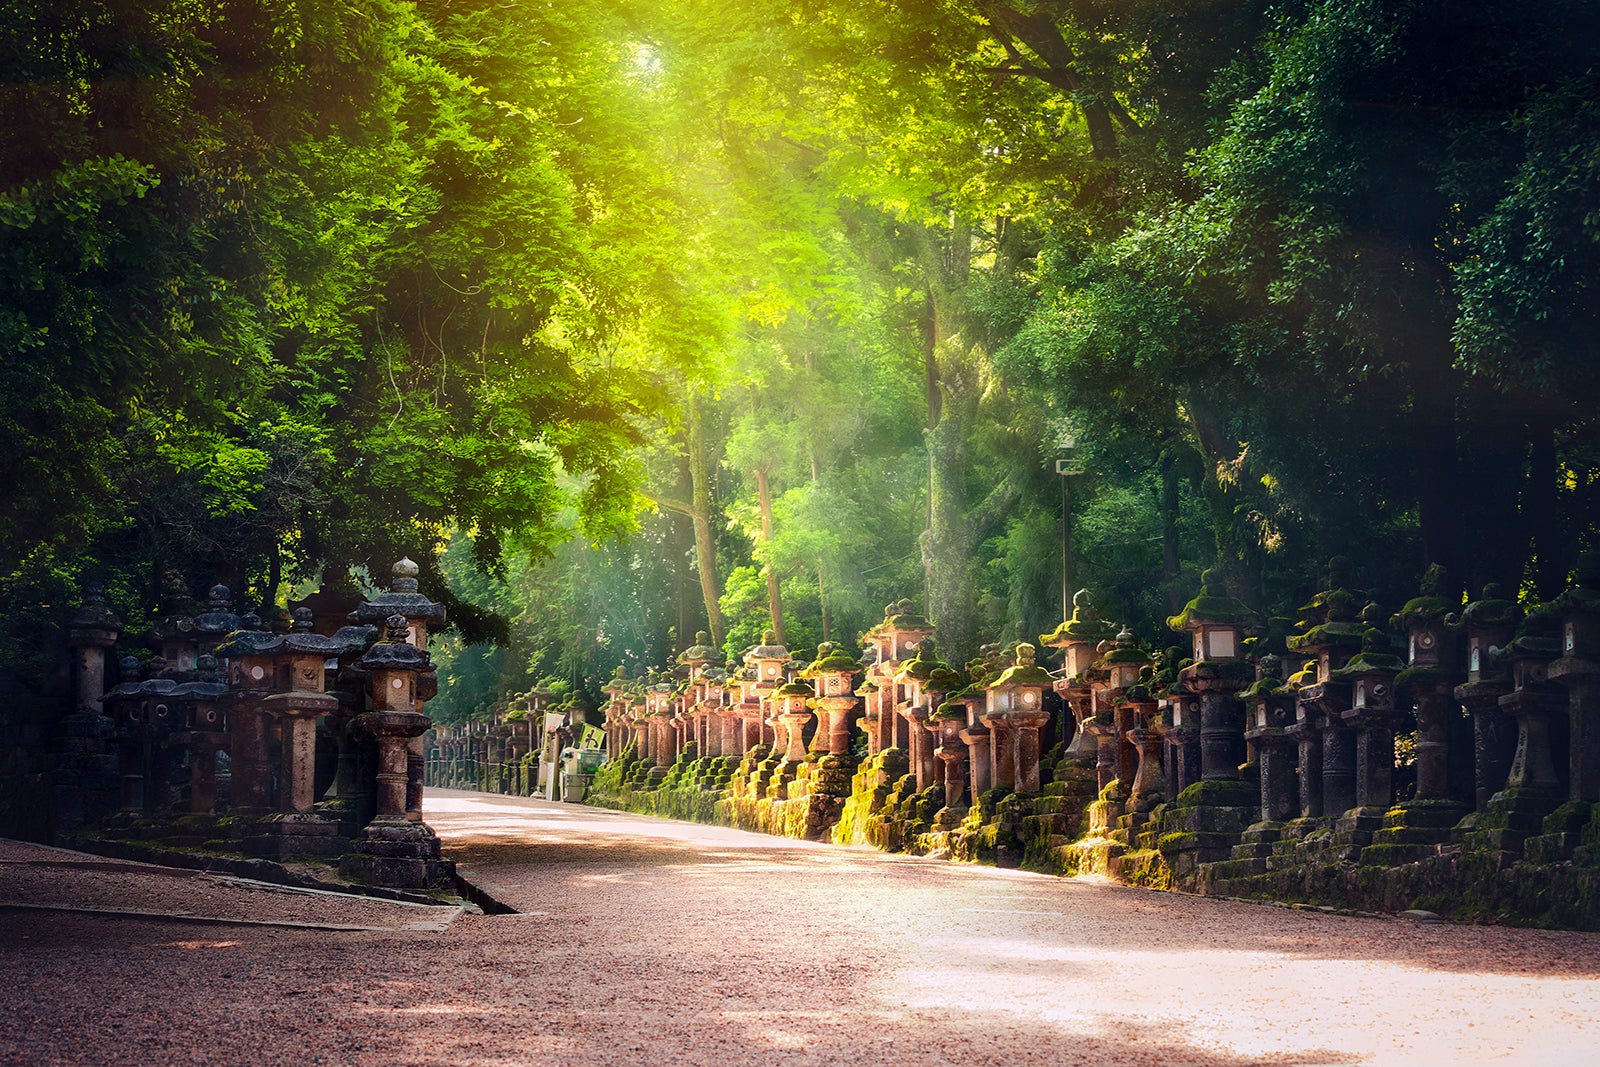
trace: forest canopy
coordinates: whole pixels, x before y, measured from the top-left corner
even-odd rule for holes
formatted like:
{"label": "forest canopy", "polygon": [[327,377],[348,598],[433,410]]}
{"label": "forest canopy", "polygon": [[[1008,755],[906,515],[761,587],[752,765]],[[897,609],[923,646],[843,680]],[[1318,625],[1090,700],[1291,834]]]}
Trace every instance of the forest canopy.
{"label": "forest canopy", "polygon": [[149,618],[172,574],[197,591],[221,580],[251,607],[411,554],[452,614],[438,714],[457,718],[542,676],[592,687],[616,665],[663,662],[702,628],[732,655],[772,628],[794,650],[851,640],[903,596],[927,610],[953,663],[985,641],[1029,639],[1061,621],[1063,583],[1090,588],[1105,613],[1153,637],[1214,566],[1233,593],[1271,617],[1304,602],[1331,554],[1357,559],[1368,595],[1398,607],[1431,562],[1446,567],[1456,597],[1494,581],[1534,601],[1557,594],[1599,525],[1600,15],[1584,1],[931,0],[907,4],[678,0],[523,2],[64,1],[11,4],[0,30],[0,422],[11,444],[0,458],[0,649],[19,670],[90,579],[106,580],[125,618]]}

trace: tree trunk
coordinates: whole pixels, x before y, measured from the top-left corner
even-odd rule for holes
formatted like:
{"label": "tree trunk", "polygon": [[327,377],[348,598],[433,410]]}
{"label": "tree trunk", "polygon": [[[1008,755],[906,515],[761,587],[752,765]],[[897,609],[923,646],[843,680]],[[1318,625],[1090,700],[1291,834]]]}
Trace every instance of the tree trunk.
{"label": "tree trunk", "polygon": [[[702,416],[698,398],[691,389],[687,406],[689,464],[692,488],[691,516],[694,528],[697,568],[713,645],[721,646],[725,636],[725,628],[719,602],[720,591],[716,573],[715,556],[710,520],[711,505],[708,464],[706,460]],[[680,633],[680,641],[686,638]]]}
{"label": "tree trunk", "polygon": [[[780,585],[778,577],[769,559],[764,567],[768,594],[771,623],[779,645],[786,645]],[[769,473],[765,468],[758,468],[755,472],[757,483],[761,522],[761,535],[762,545],[769,549],[773,538],[773,525]]]}
{"label": "tree trunk", "polygon": [[1181,611],[1185,602],[1182,591],[1177,587],[1181,572],[1180,549],[1178,531],[1178,513],[1180,498],[1180,489],[1175,457],[1169,449],[1163,451],[1160,460],[1161,485],[1160,504],[1163,559],[1163,589],[1169,612],[1176,614]]}

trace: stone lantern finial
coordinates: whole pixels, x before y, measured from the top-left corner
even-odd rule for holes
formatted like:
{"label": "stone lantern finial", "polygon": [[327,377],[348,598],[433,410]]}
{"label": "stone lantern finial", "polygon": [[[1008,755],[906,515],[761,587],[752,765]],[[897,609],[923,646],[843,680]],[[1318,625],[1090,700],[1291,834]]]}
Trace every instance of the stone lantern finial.
{"label": "stone lantern finial", "polygon": [[419,565],[407,557],[403,557],[392,566],[392,588],[394,592],[403,593],[415,593],[418,588],[417,578],[420,572]]}
{"label": "stone lantern finial", "polygon": [[308,633],[312,631],[313,625],[313,613],[308,607],[298,607],[291,614],[292,621],[291,632],[298,633]]}

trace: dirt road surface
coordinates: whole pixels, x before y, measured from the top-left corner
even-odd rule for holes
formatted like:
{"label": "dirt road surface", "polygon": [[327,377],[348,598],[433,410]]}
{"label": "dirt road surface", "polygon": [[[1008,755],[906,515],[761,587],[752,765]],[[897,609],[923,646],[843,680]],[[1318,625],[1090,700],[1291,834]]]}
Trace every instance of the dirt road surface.
{"label": "dirt road surface", "polygon": [[[268,925],[247,922],[252,904],[231,904],[225,921],[40,910],[36,875],[27,906],[0,906],[0,1064],[46,1064],[669,1065],[800,1064],[903,1065],[1600,1064],[1600,936],[1354,917],[1165,894],[827,846],[524,799],[435,790],[426,815],[471,879],[518,914],[464,915],[445,925],[401,921],[359,903],[346,930],[319,900],[312,924],[279,902]],[[170,877],[169,897],[192,883]]]}

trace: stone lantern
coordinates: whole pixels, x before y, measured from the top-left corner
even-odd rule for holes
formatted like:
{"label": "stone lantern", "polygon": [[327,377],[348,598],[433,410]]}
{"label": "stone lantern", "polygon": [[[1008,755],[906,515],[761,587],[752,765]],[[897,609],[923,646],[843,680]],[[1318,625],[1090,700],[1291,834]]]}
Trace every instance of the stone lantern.
{"label": "stone lantern", "polygon": [[[782,762],[790,765],[804,761],[806,754],[803,730],[813,717],[807,706],[815,693],[809,684],[799,681],[785,683],[777,688],[770,697],[771,715],[775,728],[784,731],[779,741],[784,747]],[[792,777],[792,770],[785,770],[785,777]]]}
{"label": "stone lantern", "polygon": [[1297,816],[1300,808],[1296,779],[1297,759],[1297,740],[1288,730],[1294,721],[1294,689],[1284,684],[1277,674],[1280,663],[1277,654],[1268,653],[1257,662],[1257,681],[1242,694],[1246,709],[1246,739],[1254,746],[1258,756],[1260,772],[1261,819],[1244,830],[1240,845],[1235,847],[1234,858],[1258,861],[1258,873],[1265,870],[1265,860],[1282,834],[1283,824]]}
{"label": "stone lantern", "polygon": [[[442,624],[446,619],[446,608],[418,592],[419,565],[404,556],[392,566],[391,590],[376,595],[359,605],[348,617],[351,624],[386,627],[388,619],[397,613],[407,619],[407,639],[417,650],[426,652],[429,626]],[[425,756],[421,734],[411,739],[408,760],[408,816],[415,821],[421,820],[422,775]],[[423,702],[437,694],[437,674],[430,669],[416,679],[416,709],[420,712]]]}
{"label": "stone lantern", "polygon": [[912,743],[907,722],[896,710],[900,702],[896,680],[902,661],[913,658],[920,643],[934,633],[932,623],[916,612],[910,600],[902,600],[886,605],[884,619],[863,637],[872,661],[866,672],[867,680],[875,684],[874,697],[866,709],[868,720],[877,723],[877,733],[869,736],[868,751],[872,756],[887,748],[899,746],[909,749]]}
{"label": "stone lantern", "polygon": [[985,688],[989,702],[986,709],[991,717],[1003,716],[1011,738],[1009,755],[1012,766],[1011,777],[1016,792],[1036,794],[1040,787],[1040,770],[1039,731],[1050,719],[1043,707],[1043,693],[1053,682],[1048,671],[1035,663],[1036,646],[1023,642],[1015,647],[1016,664],[1004,670]]}
{"label": "stone lantern", "polygon": [[1206,781],[1238,779],[1245,754],[1242,717],[1236,694],[1251,683],[1255,671],[1242,659],[1243,627],[1255,620],[1255,613],[1223,590],[1219,574],[1214,569],[1203,573],[1201,591],[1178,615],[1167,619],[1170,629],[1191,633],[1195,661],[1179,675],[1185,686],[1201,696],[1200,734],[1202,777]]}
{"label": "stone lantern", "polygon": [[277,644],[265,650],[273,659],[276,681],[272,692],[261,699],[260,707],[281,722],[284,782],[282,803],[283,814],[272,824],[281,857],[300,854],[336,854],[343,849],[334,842],[339,830],[338,821],[312,812],[315,802],[316,720],[339,709],[338,696],[326,690],[325,663],[363,651],[366,634],[354,628],[342,629],[337,636],[326,637],[312,632],[312,612],[303,606],[293,613],[290,633],[277,636]]}
{"label": "stone lantern", "polygon": [[1600,800],[1600,553],[1587,552],[1580,562],[1576,585],[1556,601],[1556,608],[1560,613],[1562,629],[1562,656],[1550,666],[1549,677],[1566,687],[1570,696],[1568,717],[1571,760],[1569,779],[1571,799],[1590,804]]}
{"label": "stone lantern", "polygon": [[1199,694],[1192,691],[1180,680],[1175,680],[1158,699],[1158,705],[1166,735],[1165,739],[1169,750],[1168,766],[1168,795],[1175,798],[1190,786],[1202,780],[1200,739],[1201,703]]}
{"label": "stone lantern", "polygon": [[1075,731],[1066,750],[1066,757],[1086,763],[1094,762],[1098,746],[1085,727],[1093,716],[1092,691],[1087,677],[1098,657],[1097,646],[1115,635],[1116,628],[1101,618],[1091,602],[1087,590],[1080,590],[1073,596],[1073,615],[1050,634],[1040,636],[1041,645],[1063,649],[1063,664],[1060,677],[1054,680],[1053,686],[1074,719]]}
{"label": "stone lantern", "polygon": [[933,782],[935,771],[931,740],[925,729],[926,719],[933,709],[928,698],[928,682],[938,670],[950,671],[949,665],[937,658],[935,644],[931,637],[925,637],[917,644],[915,657],[903,664],[894,677],[903,697],[895,706],[895,713],[906,725],[907,754],[916,777],[918,791],[925,789]]}
{"label": "stone lantern", "polygon": [[[613,678],[601,689],[608,699],[604,716],[604,727],[607,739],[607,760],[618,759],[625,744],[625,717],[630,688],[625,666],[619,664],[614,671]],[[537,729],[530,696],[529,711],[530,732]]]}
{"label": "stone lantern", "polygon": [[67,640],[73,654],[73,677],[74,689],[72,709],[63,724],[56,804],[52,813],[58,827],[75,826],[110,811],[116,790],[116,756],[106,750],[115,728],[102,703],[107,687],[107,655],[122,630],[122,620],[105,604],[104,587],[96,583],[86,587],[84,603],[68,623]]}
{"label": "stone lantern", "polygon": [[1395,813],[1385,817],[1385,827],[1373,841],[1390,848],[1391,859],[1409,861],[1431,853],[1448,840],[1452,829],[1467,809],[1450,795],[1449,756],[1451,725],[1456,716],[1452,698],[1457,680],[1456,631],[1450,624],[1452,601],[1441,595],[1446,585],[1443,568],[1432,564],[1425,573],[1419,591],[1390,622],[1391,627],[1406,630],[1409,664],[1394,680],[1398,711],[1414,706],[1417,725],[1416,758],[1416,786],[1412,798],[1397,805]]}
{"label": "stone lantern", "polygon": [[1138,750],[1127,735],[1135,726],[1135,711],[1127,698],[1130,691],[1139,684],[1141,672],[1152,662],[1150,656],[1130,630],[1123,629],[1095,663],[1093,668],[1105,679],[1096,697],[1096,716],[1089,728],[1097,743],[1097,766],[1103,790],[1114,781],[1118,783],[1118,792],[1125,798],[1137,770]]}
{"label": "stone lantern", "polygon": [[232,778],[232,812],[241,815],[264,816],[272,810],[269,741],[269,715],[263,702],[275,689],[275,661],[272,654],[281,638],[261,629],[259,616],[248,614],[239,619],[240,627],[217,652],[228,660],[230,689],[227,712],[230,725],[229,753]]}
{"label": "stone lantern", "polygon": [[1563,793],[1554,758],[1550,724],[1565,711],[1565,694],[1548,676],[1550,664],[1561,656],[1563,644],[1562,623],[1553,606],[1547,605],[1527,613],[1512,641],[1493,658],[1510,668],[1513,689],[1499,698],[1499,706],[1516,722],[1518,738],[1515,754],[1502,789],[1491,797],[1484,812],[1478,814],[1463,836],[1468,847],[1497,853],[1504,863],[1517,859],[1536,826],[1562,803]]}
{"label": "stone lantern", "polygon": [[[1340,716],[1356,733],[1356,761],[1355,802],[1339,821],[1338,830],[1349,835],[1349,844],[1359,846],[1370,844],[1393,800],[1394,736],[1398,716],[1395,698],[1395,679],[1405,664],[1388,650],[1388,641],[1382,630],[1373,625],[1365,635],[1363,650],[1334,675],[1350,684],[1351,704]],[[1375,608],[1365,613],[1369,625],[1380,621]]]}
{"label": "stone lantern", "polygon": [[228,722],[221,703],[229,690],[219,671],[216,658],[208,652],[197,658],[195,680],[177,686],[175,692],[184,713],[183,733],[176,738],[188,747],[190,754],[189,811],[191,815],[208,816],[215,813],[217,756],[228,745]]}
{"label": "stone lantern", "polygon": [[340,864],[341,875],[354,880],[404,888],[425,889],[449,885],[454,865],[440,859],[440,843],[430,827],[408,817],[408,754],[411,740],[422,735],[431,723],[419,709],[419,680],[433,669],[428,653],[414,644],[419,632],[411,619],[397,611],[386,620],[384,639],[374,643],[356,663],[370,681],[371,709],[356,717],[353,728],[377,741],[376,813]]}
{"label": "stone lantern", "polygon": [[178,676],[186,675],[196,670],[199,653],[200,636],[196,631],[191,613],[192,604],[188,587],[179,573],[170,570],[163,578],[162,615],[152,628],[147,640],[157,653]]}
{"label": "stone lantern", "polygon": [[1302,817],[1338,815],[1356,806],[1356,735],[1342,715],[1353,706],[1350,681],[1335,674],[1362,646],[1366,627],[1357,620],[1357,597],[1342,584],[1346,577],[1346,561],[1336,556],[1329,564],[1329,587],[1302,608],[1302,633],[1287,639],[1289,651],[1314,659],[1315,678],[1304,678],[1297,695],[1296,714],[1298,737],[1314,730],[1319,734],[1316,745],[1301,744],[1302,801],[1306,800],[1307,781],[1319,777],[1321,786],[1315,811],[1302,807]]}
{"label": "stone lantern", "polygon": [[802,676],[813,681],[816,693],[811,705],[823,715],[819,731],[826,737],[827,753],[844,758],[851,753],[851,713],[856,703],[853,680],[862,668],[858,661],[837,648],[834,644],[826,642],[818,647],[816,659],[806,669]]}
{"label": "stone lantern", "polygon": [[166,743],[176,722],[173,710],[176,700],[172,694],[179,683],[164,675],[165,661],[158,657],[151,661],[149,676],[141,681],[138,658],[130,656],[120,661],[119,682],[104,696],[104,703],[114,722],[119,751],[120,795],[120,822],[125,823],[140,816],[165,815],[170,807],[170,785],[167,774]]}
{"label": "stone lantern", "polygon": [[1467,651],[1467,681],[1455,687],[1454,694],[1471,716],[1473,727],[1475,811],[1484,812],[1491,797],[1504,785],[1509,772],[1517,737],[1514,721],[1502,713],[1498,700],[1512,690],[1510,671],[1497,654],[1512,641],[1523,613],[1513,600],[1503,598],[1499,585],[1486,585],[1479,599],[1468,604],[1458,617],[1452,616],[1448,621],[1464,638]]}

